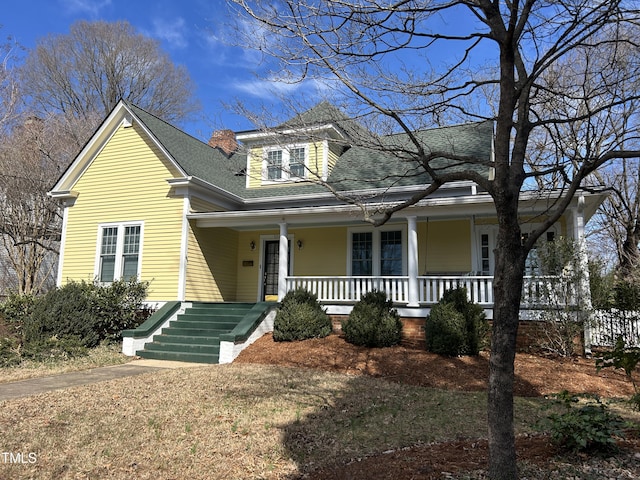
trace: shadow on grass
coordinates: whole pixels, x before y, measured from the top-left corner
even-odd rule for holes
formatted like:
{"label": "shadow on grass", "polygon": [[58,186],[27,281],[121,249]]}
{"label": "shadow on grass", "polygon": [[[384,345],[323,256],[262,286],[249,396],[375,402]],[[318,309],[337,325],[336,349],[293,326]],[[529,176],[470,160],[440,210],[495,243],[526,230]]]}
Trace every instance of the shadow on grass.
{"label": "shadow on grass", "polygon": [[[305,400],[299,404],[295,420],[280,426],[285,455],[295,461],[301,473],[337,466],[372,455],[420,444],[486,437],[486,392],[489,367],[487,355],[472,357],[448,357],[435,355],[420,349],[403,347],[377,348],[355,347],[338,338],[280,344],[290,355],[280,363],[290,367],[318,369],[304,371],[283,369],[279,378],[271,378],[273,391],[290,388],[292,392],[298,388],[304,389]],[[518,399],[516,407],[518,431],[533,431],[533,425],[540,416],[540,401]],[[522,379],[517,379],[521,389],[533,391],[534,387]],[[346,374],[348,377],[325,374],[326,370]],[[306,382],[300,386],[295,371]],[[300,472],[286,478],[300,478]]]}

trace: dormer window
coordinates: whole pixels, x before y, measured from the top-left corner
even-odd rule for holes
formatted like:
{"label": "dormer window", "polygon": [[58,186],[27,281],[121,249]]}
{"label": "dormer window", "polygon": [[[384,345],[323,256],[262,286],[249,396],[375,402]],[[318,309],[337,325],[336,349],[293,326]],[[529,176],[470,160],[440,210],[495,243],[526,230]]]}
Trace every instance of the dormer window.
{"label": "dormer window", "polygon": [[283,171],[282,170],[283,166],[282,162],[283,156],[283,150],[272,150],[267,152],[267,173],[268,171],[267,179],[275,181],[282,179],[283,175]]}
{"label": "dormer window", "polygon": [[265,147],[263,158],[263,182],[275,182],[304,179],[306,177],[307,149],[303,146],[291,146],[287,147]]}

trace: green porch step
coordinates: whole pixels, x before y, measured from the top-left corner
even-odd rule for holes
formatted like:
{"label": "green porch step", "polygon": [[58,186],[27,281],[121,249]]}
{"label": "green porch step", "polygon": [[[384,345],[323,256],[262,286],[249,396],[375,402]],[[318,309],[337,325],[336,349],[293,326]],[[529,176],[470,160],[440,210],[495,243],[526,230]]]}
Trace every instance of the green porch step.
{"label": "green porch step", "polygon": [[219,355],[220,348],[219,341],[215,344],[178,343],[166,342],[161,339],[159,341],[155,341],[145,347],[145,351],[166,352],[180,352],[191,353],[206,354]]}
{"label": "green porch step", "polygon": [[144,349],[135,353],[143,358],[203,363],[218,363],[220,347],[220,337],[232,331],[242,320],[255,304],[229,304],[225,303],[215,304],[206,304],[196,303],[181,314],[159,335],[155,336],[153,342],[146,344]]}
{"label": "green porch step", "polygon": [[243,316],[235,318],[228,318],[221,319],[209,317],[209,318],[204,317],[196,319],[191,317],[183,318],[179,318],[174,324],[179,326],[184,329],[217,330],[226,331],[234,328],[243,317]]}
{"label": "green porch step", "polygon": [[217,364],[219,359],[218,355],[177,352],[170,352],[148,351],[146,349],[137,353],[143,358],[152,359],[174,361],[209,364]]}

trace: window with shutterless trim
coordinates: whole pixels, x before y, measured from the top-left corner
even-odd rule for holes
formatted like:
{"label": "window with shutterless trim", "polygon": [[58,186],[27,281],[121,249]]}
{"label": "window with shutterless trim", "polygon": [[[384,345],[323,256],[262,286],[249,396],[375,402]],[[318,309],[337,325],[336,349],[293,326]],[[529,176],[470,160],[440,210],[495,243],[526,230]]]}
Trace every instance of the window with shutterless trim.
{"label": "window with shutterless trim", "polygon": [[307,150],[306,146],[296,145],[282,147],[265,147],[263,151],[263,182],[275,182],[302,179],[306,178]]}
{"label": "window with shutterless trim", "polygon": [[138,278],[140,274],[142,223],[123,223],[117,224],[100,225],[99,229],[98,250],[96,265],[96,278],[102,283],[109,283],[119,279],[128,280]]}
{"label": "window with shutterless trim", "polygon": [[349,231],[349,259],[350,275],[357,276],[369,276],[373,275],[392,276],[399,276],[406,273],[406,232],[402,227],[392,229],[380,230],[376,229],[370,230],[353,229]]}

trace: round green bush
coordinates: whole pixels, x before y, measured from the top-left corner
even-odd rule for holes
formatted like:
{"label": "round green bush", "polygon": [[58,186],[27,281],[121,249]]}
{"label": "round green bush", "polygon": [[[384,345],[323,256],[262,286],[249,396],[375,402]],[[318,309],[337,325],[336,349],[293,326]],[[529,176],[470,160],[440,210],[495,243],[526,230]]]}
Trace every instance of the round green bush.
{"label": "round green bush", "polygon": [[440,302],[433,307],[425,322],[426,349],[434,353],[456,356],[461,355],[478,355],[487,338],[488,324],[483,309],[478,305],[468,301],[466,288],[455,288],[445,292]]}
{"label": "round green bush", "polygon": [[327,337],[332,331],[332,325],[331,320],[317,300],[317,297],[304,289],[297,289],[287,293],[283,299],[274,319],[274,326],[273,337],[275,341],[291,341]]}
{"label": "round green bush", "polygon": [[466,337],[465,319],[463,314],[457,310],[453,303],[438,303],[432,308],[429,316],[427,317],[425,325],[426,347],[428,351],[438,354],[454,356],[462,355],[466,353],[468,348]]}
{"label": "round green bush", "polygon": [[402,323],[398,313],[392,306],[392,302],[387,299],[385,292],[373,291],[366,294],[357,302],[348,318],[342,322],[342,330],[346,340],[355,345],[371,347],[385,347],[399,344],[402,339]]}

